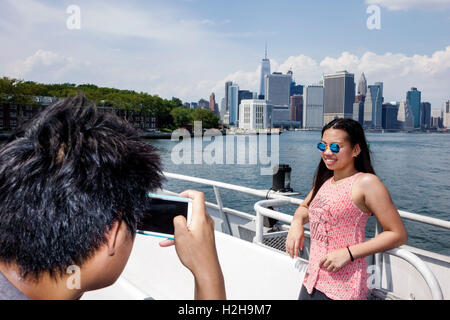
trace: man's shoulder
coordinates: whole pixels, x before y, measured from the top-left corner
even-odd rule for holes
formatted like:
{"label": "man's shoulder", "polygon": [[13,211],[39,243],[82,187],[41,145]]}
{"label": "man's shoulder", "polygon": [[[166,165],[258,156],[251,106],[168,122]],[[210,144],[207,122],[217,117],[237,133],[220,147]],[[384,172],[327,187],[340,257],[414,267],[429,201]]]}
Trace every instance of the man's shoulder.
{"label": "man's shoulder", "polygon": [[29,300],[29,298],[27,297],[10,282],[0,271],[0,300]]}

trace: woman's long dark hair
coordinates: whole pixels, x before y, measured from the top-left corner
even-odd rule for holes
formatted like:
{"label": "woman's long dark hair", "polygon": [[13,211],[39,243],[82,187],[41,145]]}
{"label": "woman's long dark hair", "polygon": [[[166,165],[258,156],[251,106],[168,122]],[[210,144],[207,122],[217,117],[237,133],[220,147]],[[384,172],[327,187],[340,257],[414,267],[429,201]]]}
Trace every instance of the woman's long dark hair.
{"label": "woman's long dark hair", "polygon": [[[371,163],[370,151],[367,144],[363,128],[359,122],[349,119],[338,118],[333,120],[323,127],[321,135],[323,137],[324,132],[330,128],[343,130],[347,133],[349,141],[353,147],[357,144],[359,144],[361,151],[359,155],[355,159],[355,168],[360,172],[370,173],[375,174],[374,170]],[[319,190],[323,183],[333,176],[333,171],[328,169],[322,159],[321,159],[315,173],[313,184],[313,191],[312,196],[308,204],[309,205]]]}

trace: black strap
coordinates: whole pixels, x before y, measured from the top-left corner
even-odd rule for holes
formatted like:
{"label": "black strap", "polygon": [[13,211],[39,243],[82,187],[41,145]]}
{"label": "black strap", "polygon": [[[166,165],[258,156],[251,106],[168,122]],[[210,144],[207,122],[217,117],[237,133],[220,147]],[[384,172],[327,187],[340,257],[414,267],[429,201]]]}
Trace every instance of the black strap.
{"label": "black strap", "polygon": [[349,246],[347,246],[347,250],[348,250],[352,263],[354,260],[354,258],[349,248]]}

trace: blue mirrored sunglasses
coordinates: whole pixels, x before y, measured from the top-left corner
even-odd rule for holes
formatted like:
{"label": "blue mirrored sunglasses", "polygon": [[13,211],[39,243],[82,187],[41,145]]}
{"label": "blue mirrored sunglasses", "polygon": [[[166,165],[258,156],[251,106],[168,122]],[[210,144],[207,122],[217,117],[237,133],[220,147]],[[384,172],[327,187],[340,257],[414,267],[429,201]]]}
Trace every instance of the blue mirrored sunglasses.
{"label": "blue mirrored sunglasses", "polygon": [[[340,149],[339,145],[335,143],[332,143],[329,147],[332,152],[336,154],[339,153]],[[324,152],[325,151],[327,147],[325,143],[323,142],[319,142],[317,146],[317,147],[320,152]]]}

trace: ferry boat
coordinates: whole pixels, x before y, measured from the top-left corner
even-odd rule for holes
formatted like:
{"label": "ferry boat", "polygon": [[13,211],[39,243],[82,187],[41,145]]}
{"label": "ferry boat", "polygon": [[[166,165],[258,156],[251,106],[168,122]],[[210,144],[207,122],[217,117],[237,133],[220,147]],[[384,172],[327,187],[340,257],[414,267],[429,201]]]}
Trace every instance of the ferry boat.
{"label": "ferry boat", "polygon": [[[197,184],[210,186],[214,191],[216,203],[206,202],[207,210],[215,221],[217,250],[225,281],[227,298],[233,300],[293,300],[297,299],[308,264],[309,226],[305,225],[305,249],[300,257],[293,259],[285,253],[285,242],[292,216],[282,212],[285,205],[300,205],[303,200],[278,193],[271,190],[259,190],[211,180],[165,172],[165,178],[191,182],[193,190]],[[410,246],[404,245],[398,248],[367,257],[369,277],[368,284],[370,291],[367,299],[384,300],[450,300],[450,257]],[[120,299],[193,300],[194,285],[192,275],[179,261],[174,247],[162,248],[158,245],[160,239],[152,237],[137,235],[131,255],[124,271],[114,285],[103,289],[85,293],[82,299]],[[258,198],[254,205],[255,212],[243,212],[235,208],[224,207],[220,191],[225,189]],[[450,221],[443,220],[399,210],[402,219],[450,230]],[[378,223],[375,228],[375,235],[382,231]],[[278,221],[274,226],[268,223],[269,218]],[[165,194],[176,194],[168,190],[159,190]]]}

